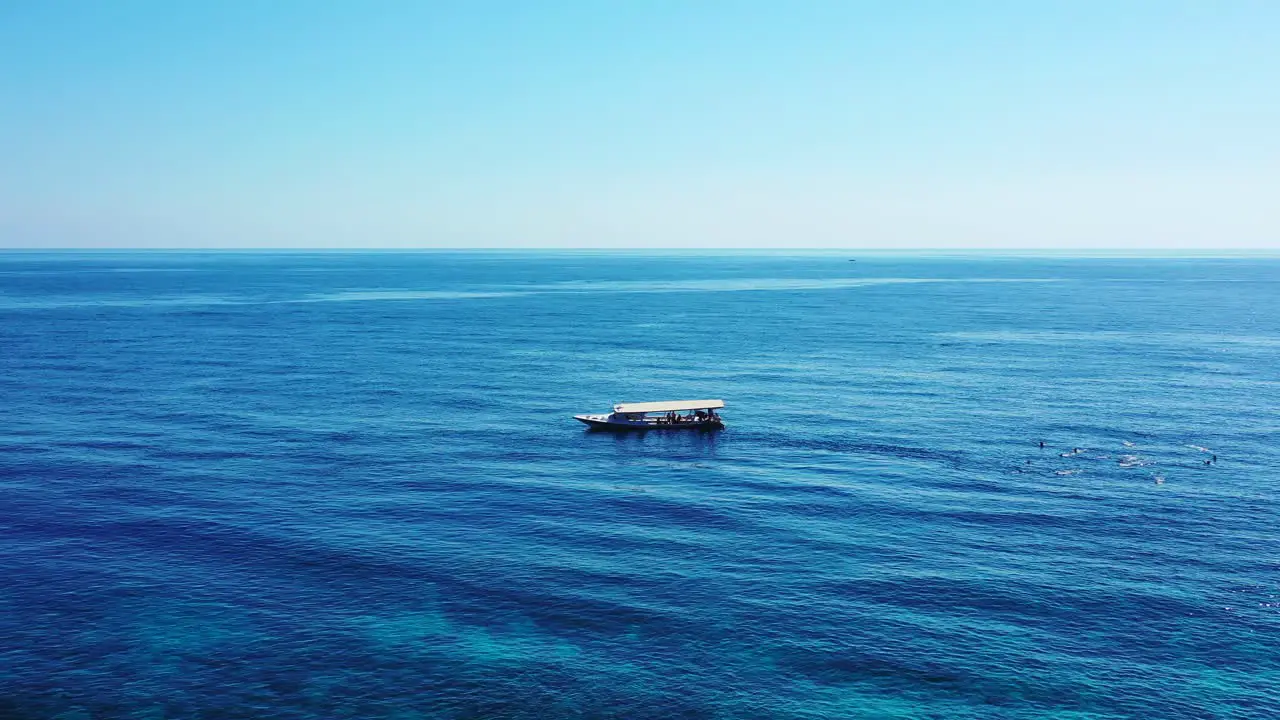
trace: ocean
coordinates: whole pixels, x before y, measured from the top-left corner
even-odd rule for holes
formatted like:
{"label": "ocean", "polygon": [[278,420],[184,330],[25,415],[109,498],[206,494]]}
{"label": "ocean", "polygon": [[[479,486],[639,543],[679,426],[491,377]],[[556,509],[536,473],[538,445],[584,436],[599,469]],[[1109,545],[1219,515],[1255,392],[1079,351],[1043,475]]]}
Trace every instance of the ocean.
{"label": "ocean", "polygon": [[[1280,258],[929,255],[845,254],[10,252],[0,259],[0,719],[455,718],[982,718],[1280,718]],[[571,417],[624,402],[723,397],[724,432],[589,433]]]}

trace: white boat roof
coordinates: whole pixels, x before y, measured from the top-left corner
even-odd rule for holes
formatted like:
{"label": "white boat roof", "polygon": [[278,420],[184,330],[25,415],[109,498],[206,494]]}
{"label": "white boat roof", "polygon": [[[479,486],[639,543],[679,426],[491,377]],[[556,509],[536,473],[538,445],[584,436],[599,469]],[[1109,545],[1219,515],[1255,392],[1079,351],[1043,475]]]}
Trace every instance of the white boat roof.
{"label": "white boat roof", "polygon": [[668,412],[705,409],[716,409],[725,407],[724,401],[717,399],[707,399],[705,400],[689,400],[618,404],[614,406],[614,411],[618,413],[645,413]]}

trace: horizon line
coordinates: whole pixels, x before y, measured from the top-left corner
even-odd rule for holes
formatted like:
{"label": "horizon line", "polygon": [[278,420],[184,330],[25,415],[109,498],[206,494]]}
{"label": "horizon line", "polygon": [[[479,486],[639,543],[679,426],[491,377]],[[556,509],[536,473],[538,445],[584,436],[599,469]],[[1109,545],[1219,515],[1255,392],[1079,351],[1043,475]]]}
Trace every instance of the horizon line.
{"label": "horizon line", "polygon": [[0,253],[147,253],[370,253],[503,253],[686,254],[697,253],[720,254],[844,254],[862,253],[874,255],[1067,255],[1202,256],[1280,255],[1280,248],[1243,248],[1201,247],[1168,249],[1148,248],[994,248],[972,247],[955,248],[937,247],[905,248],[758,247],[748,248],[694,247],[582,247],[567,246],[527,247],[395,247],[325,247],[149,247],[127,246],[92,247],[62,246],[58,247],[0,247]]}

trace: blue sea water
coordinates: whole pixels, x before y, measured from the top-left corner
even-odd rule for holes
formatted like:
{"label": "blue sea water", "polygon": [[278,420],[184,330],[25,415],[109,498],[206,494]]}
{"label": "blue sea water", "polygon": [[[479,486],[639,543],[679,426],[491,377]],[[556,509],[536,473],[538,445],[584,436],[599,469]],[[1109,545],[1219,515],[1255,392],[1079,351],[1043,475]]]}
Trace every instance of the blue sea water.
{"label": "blue sea water", "polygon": [[[5,253],[0,267],[0,718],[784,718],[1280,718],[1280,260],[1259,258],[1139,258],[846,256],[436,253]],[[725,397],[724,433],[589,434],[570,417],[621,401]]]}

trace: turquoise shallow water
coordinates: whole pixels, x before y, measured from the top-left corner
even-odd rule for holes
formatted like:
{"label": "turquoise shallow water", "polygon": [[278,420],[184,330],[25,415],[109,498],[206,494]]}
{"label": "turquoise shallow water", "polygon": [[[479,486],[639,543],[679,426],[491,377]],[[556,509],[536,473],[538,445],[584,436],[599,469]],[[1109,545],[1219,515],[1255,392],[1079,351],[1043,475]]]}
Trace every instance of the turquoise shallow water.
{"label": "turquoise shallow water", "polygon": [[[1114,259],[759,255],[9,253],[0,262],[0,690],[0,718],[1272,718],[1280,716],[1280,512],[1276,505],[1280,460],[1280,261],[1263,259]],[[586,434],[570,415],[606,410],[612,402],[724,396],[725,433]]]}

